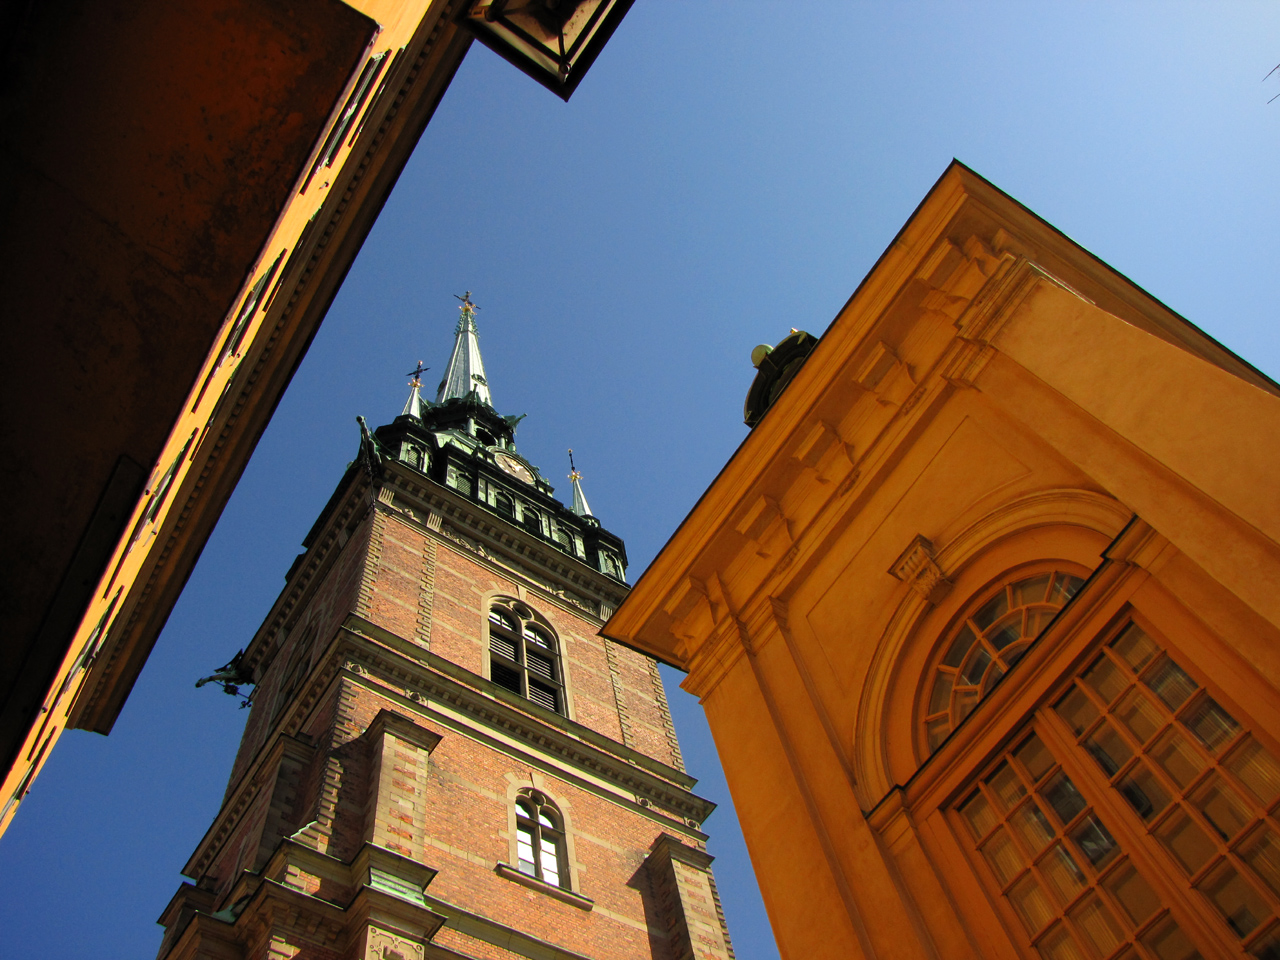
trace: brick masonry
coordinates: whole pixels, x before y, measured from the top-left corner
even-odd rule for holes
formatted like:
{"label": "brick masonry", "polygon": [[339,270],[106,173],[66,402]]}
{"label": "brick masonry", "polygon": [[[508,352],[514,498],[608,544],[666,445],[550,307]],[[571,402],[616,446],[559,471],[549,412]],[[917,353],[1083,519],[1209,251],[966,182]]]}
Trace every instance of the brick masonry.
{"label": "brick masonry", "polygon": [[[729,960],[732,956],[698,822],[710,809],[690,792],[657,668],[647,657],[598,637],[601,620],[485,551],[448,537],[438,521],[401,511],[386,489],[373,496],[354,483],[338,534],[318,537],[298,571],[316,570],[304,589],[292,578],[278,608],[250,647],[261,674],[223,808],[185,870],[196,884],[184,886],[165,915],[166,935],[160,956],[367,958],[471,957],[477,960],[523,957]],[[487,614],[495,596],[526,602],[554,630],[561,654],[569,716],[560,717],[487,682]],[[515,869],[514,800],[519,790],[537,790],[559,810],[564,822],[567,890],[522,877]]]}

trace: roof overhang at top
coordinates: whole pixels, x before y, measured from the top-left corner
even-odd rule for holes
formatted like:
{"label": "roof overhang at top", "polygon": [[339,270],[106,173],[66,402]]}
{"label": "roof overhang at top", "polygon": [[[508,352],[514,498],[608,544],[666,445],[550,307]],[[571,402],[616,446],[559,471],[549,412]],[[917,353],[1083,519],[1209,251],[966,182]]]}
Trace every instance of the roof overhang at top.
{"label": "roof overhang at top", "polygon": [[[724,597],[690,597],[708,591],[707,574],[726,562],[728,544],[741,541],[763,481],[786,458],[799,458],[822,422],[822,411],[869,376],[880,378],[894,360],[881,352],[883,332],[927,311],[949,312],[948,294],[928,283],[948,258],[967,257],[971,263],[995,257],[1013,261],[1012,251],[1041,276],[1109,314],[1273,396],[1280,397],[1280,386],[964,165],[953,160],[829,326],[805,364],[731,458],[634,587],[601,633],[679,668],[687,670],[701,640],[678,628],[690,604],[707,599],[714,608]],[[966,309],[995,309],[981,303],[986,276],[973,271]]]}

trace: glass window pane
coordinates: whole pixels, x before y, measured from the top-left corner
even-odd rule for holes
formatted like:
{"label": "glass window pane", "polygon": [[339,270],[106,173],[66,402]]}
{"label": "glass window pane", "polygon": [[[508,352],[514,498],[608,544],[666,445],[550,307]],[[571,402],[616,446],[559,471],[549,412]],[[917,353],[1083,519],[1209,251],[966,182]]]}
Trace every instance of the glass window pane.
{"label": "glass window pane", "polygon": [[1104,885],[1135,925],[1139,925],[1144,922],[1160,908],[1160,903],[1155,893],[1131,864],[1127,862],[1104,879]]}
{"label": "glass window pane", "polygon": [[986,634],[988,640],[996,650],[1002,650],[1010,644],[1020,639],[1023,635],[1022,624],[1022,614],[1019,612],[1003,621]]}
{"label": "glass window pane", "polygon": [[1002,886],[1006,884],[1022,870],[1024,864],[1021,856],[1005,831],[1001,828],[983,848],[982,852]]}
{"label": "glass window pane", "polygon": [[1059,925],[1043,937],[1036,945],[1037,950],[1044,960],[1085,960],[1085,955],[1063,926]]}
{"label": "glass window pane", "polygon": [[1213,871],[1197,886],[1217,908],[1237,936],[1243,938],[1253,931],[1270,913],[1270,909],[1255,889],[1227,861]]}
{"label": "glass window pane", "polygon": [[1143,679],[1147,686],[1173,711],[1177,711],[1195,691],[1199,686],[1166,654],[1162,654],[1156,664]]}
{"label": "glass window pane", "polygon": [[926,727],[927,736],[930,752],[935,751],[945,741],[951,730],[950,717],[944,717],[927,722]]}
{"label": "glass window pane", "polygon": [[1115,714],[1140,743],[1146,743],[1163,724],[1163,717],[1150,701],[1140,691],[1135,689],[1125,696],[1115,710]]}
{"label": "glass window pane", "polygon": [[1053,758],[1038,736],[1032,735],[1014,751],[1014,755],[1029,775],[1032,781],[1038,781],[1049,769],[1053,764]]}
{"label": "glass window pane", "polygon": [[1234,718],[1210,697],[1206,695],[1192,708],[1184,718],[1184,722],[1194,735],[1212,752],[1216,753],[1232,739],[1239,728]]}
{"label": "glass window pane", "polygon": [[953,675],[947,672],[939,672],[936,677],[930,699],[929,714],[937,714],[948,710],[950,705],[950,698],[953,681]]}
{"label": "glass window pane", "polygon": [[543,880],[556,885],[560,885],[560,879],[556,849],[551,843],[544,843],[541,848],[541,871]]}
{"label": "glass window pane", "polygon": [[986,782],[996,796],[1001,807],[1006,810],[1014,806],[1027,792],[1022,782],[1012,768],[1006,763],[1002,763],[995,773]]}
{"label": "glass window pane", "polygon": [[1080,812],[1087,804],[1067,775],[1060,771],[1046,784],[1041,793],[1064,826]]}
{"label": "glass window pane", "polygon": [[985,631],[988,627],[1008,611],[1006,592],[1002,589],[998,595],[984,605],[972,618],[979,628]]}
{"label": "glass window pane", "polygon": [[961,630],[952,644],[942,662],[944,665],[955,668],[959,666],[976,640],[975,635],[969,627],[965,626]]}
{"label": "glass window pane", "polygon": [[1123,633],[1111,646],[1126,661],[1136,675],[1161,651],[1156,643],[1135,624],[1130,624]]}
{"label": "glass window pane", "polygon": [[968,716],[976,706],[979,699],[979,693],[977,689],[972,687],[955,690],[953,713],[955,723],[958,723]]}
{"label": "glass window pane", "polygon": [[997,818],[989,803],[981,794],[976,794],[961,807],[961,811],[976,839],[982,839],[997,823]]}
{"label": "glass window pane", "polygon": [[1083,583],[1081,578],[1063,574],[1058,574],[1050,591],[1048,601],[1057,605],[1065,605],[1075,594]]}
{"label": "glass window pane", "polygon": [[551,815],[544,809],[540,809],[538,815],[538,822],[543,826],[554,829],[556,825]]}
{"label": "glass window pane", "polygon": [[1149,821],[1167,807],[1169,800],[1168,794],[1158,780],[1145,765],[1140,763],[1128,774],[1117,783],[1117,788],[1133,808],[1144,821]]}
{"label": "glass window pane", "polygon": [[1222,838],[1228,840],[1236,836],[1251,818],[1251,812],[1236,792],[1231,788],[1218,776],[1214,775],[1194,794],[1193,801]]}
{"label": "glass window pane", "polygon": [[1119,945],[1123,937],[1122,929],[1109,909],[1095,893],[1089,896],[1070,912],[1069,916],[1085,941],[1094,948],[1098,956],[1107,958]]}
{"label": "glass window pane", "polygon": [[1067,850],[1060,844],[1055,844],[1044,859],[1040,861],[1038,865],[1050,888],[1063,905],[1068,904],[1085,885],[1085,876]]}
{"label": "glass window pane", "polygon": [[991,662],[991,658],[985,648],[979,648],[971,658],[963,672],[963,679],[967,684],[976,686],[980,684],[987,669]]}
{"label": "glass window pane", "polygon": [[1157,832],[1157,837],[1182,865],[1188,873],[1196,873],[1216,852],[1215,845],[1206,833],[1184,813],[1180,812],[1161,825]]}
{"label": "glass window pane", "polygon": [[1159,960],[1201,960],[1201,955],[1192,943],[1171,918],[1166,918],[1154,927],[1140,939],[1143,945]]}
{"label": "glass window pane", "polygon": [[1089,814],[1069,835],[1084,856],[1096,868],[1100,868],[1110,861],[1117,853],[1116,843],[1110,833],[1095,815]]}
{"label": "glass window pane", "polygon": [[1280,960],[1280,927],[1276,927],[1257,940],[1248,949],[1249,955],[1260,960]]}
{"label": "glass window pane", "polygon": [[1040,852],[1053,839],[1054,831],[1034,800],[1018,808],[1010,817],[1010,823],[1033,855]]}
{"label": "glass window pane", "polygon": [[1262,804],[1269,805],[1280,793],[1280,766],[1272,755],[1255,740],[1248,738],[1231,756],[1224,764]]}
{"label": "glass window pane", "polygon": [[1104,721],[1096,731],[1084,743],[1085,748],[1103,770],[1107,777],[1114,775],[1133,755],[1130,747],[1108,722]]}
{"label": "glass window pane", "polygon": [[1098,658],[1083,676],[1084,681],[1097,693],[1103,702],[1110,703],[1122,692],[1127,685],[1128,681],[1124,675],[1104,654]]}
{"label": "glass window pane", "polygon": [[1197,751],[1176,731],[1168,731],[1151,751],[1151,756],[1170,777],[1181,787],[1185,788],[1204,770],[1204,761]]}
{"label": "glass window pane", "polygon": [[1082,691],[1075,687],[1055,705],[1055,710],[1071,728],[1073,733],[1078,737],[1100,714],[1094,705]]}
{"label": "glass window pane", "polygon": [[1032,875],[1028,874],[1011,888],[1008,895],[1029,933],[1033,936],[1046,926],[1055,913],[1046,895]]}
{"label": "glass window pane", "polygon": [[1280,840],[1274,832],[1266,827],[1254,834],[1241,849],[1241,856],[1254,872],[1276,895],[1280,898]]}
{"label": "glass window pane", "polygon": [[1034,603],[1041,603],[1045,601],[1051,575],[1046,574],[1018,582],[1012,586],[1015,606],[1023,606]]}

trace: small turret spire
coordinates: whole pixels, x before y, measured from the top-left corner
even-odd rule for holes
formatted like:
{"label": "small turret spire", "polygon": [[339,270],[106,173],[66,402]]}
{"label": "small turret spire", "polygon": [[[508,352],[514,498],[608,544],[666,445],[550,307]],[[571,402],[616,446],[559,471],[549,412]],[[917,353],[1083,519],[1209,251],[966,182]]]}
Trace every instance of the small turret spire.
{"label": "small turret spire", "polygon": [[573,494],[571,510],[575,515],[585,518],[592,517],[594,520],[582,489],[580,481],[582,476],[574,464],[572,448],[568,450],[570,462],[571,471],[568,477],[572,482],[572,488]]}
{"label": "small turret spire", "polygon": [[463,295],[454,295],[461,301],[459,322],[456,331],[455,345],[447,369],[438,389],[437,404],[452,399],[462,399],[474,392],[479,401],[491,407],[493,403],[488,385],[480,352],[474,312],[479,308],[470,301],[470,290]]}
{"label": "small turret spire", "polygon": [[411,393],[406,403],[401,415],[408,415],[421,419],[421,400],[420,391],[421,383],[420,376],[430,368],[423,366],[419,359],[416,369],[405,375],[410,376],[409,385],[411,389]]}

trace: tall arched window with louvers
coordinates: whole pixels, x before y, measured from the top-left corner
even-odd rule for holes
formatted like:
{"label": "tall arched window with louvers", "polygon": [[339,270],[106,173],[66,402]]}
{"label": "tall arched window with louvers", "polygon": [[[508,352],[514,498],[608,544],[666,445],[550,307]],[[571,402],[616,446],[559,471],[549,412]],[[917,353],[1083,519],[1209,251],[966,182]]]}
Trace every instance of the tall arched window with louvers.
{"label": "tall arched window with louvers", "polygon": [[555,886],[567,887],[565,865],[563,820],[558,810],[544,795],[535,790],[524,790],[518,796],[516,802],[517,838],[517,865],[520,872]]}
{"label": "tall arched window with louvers", "polygon": [[531,609],[519,601],[502,599],[493,601],[488,614],[490,665],[490,678],[494,683],[547,709],[566,715],[562,670],[557,641],[549,626],[539,620]]}

